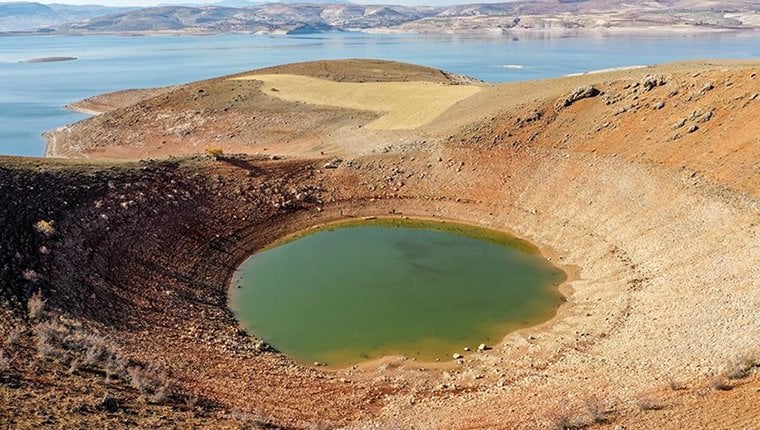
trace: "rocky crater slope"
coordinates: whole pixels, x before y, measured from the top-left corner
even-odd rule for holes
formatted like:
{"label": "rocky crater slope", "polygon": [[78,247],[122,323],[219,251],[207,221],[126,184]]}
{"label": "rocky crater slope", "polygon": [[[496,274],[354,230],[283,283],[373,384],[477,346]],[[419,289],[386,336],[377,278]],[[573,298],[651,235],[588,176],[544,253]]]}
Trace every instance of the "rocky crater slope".
{"label": "rocky crater slope", "polygon": [[[760,65],[756,62],[692,62],[534,82],[492,85],[411,65],[357,60],[300,64],[246,73],[247,80],[216,79],[182,86],[112,110],[52,134],[53,153],[90,160],[2,159],[0,166],[2,311],[0,330],[6,340],[0,365],[0,420],[12,426],[201,426],[269,428],[559,428],[566,427],[685,428],[751,428],[758,420],[760,341],[760,161],[757,121],[760,116]],[[279,237],[331,220],[378,215],[441,218],[511,231],[539,245],[547,257],[569,270],[568,299],[553,321],[508,335],[490,351],[468,353],[450,363],[419,363],[396,356],[339,371],[297,364],[239,329],[225,302],[231,274],[244,258]],[[255,75],[308,76],[338,83],[420,82],[424,86],[468,85],[479,88],[424,124],[401,130],[364,127],[384,113],[286,99],[256,81]]]}

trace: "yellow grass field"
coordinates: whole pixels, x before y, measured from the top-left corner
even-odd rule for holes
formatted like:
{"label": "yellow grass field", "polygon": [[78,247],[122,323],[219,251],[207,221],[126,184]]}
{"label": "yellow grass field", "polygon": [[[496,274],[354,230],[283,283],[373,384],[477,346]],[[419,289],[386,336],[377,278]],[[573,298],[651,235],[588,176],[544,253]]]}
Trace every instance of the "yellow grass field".
{"label": "yellow grass field", "polygon": [[430,123],[456,103],[463,100],[480,91],[481,87],[470,85],[445,85],[428,82],[390,82],[342,83],[303,76],[282,74],[265,74],[231,78],[235,80],[254,80],[263,82],[262,91],[268,95],[290,101],[385,113],[381,117],[369,123],[368,128],[378,130],[414,129]]}

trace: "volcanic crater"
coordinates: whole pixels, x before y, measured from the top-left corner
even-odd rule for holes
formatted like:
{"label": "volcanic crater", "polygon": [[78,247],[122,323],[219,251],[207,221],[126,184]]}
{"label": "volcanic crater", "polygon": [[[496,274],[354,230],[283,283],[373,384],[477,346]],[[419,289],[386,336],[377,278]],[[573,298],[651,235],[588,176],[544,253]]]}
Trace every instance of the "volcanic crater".
{"label": "volcanic crater", "polygon": [[[48,133],[49,155],[68,159],[1,158],[0,162],[2,317],[6,366],[0,385],[0,415],[11,427],[94,426],[317,428],[529,428],[615,426],[630,428],[750,428],[760,420],[758,408],[760,343],[760,147],[760,64],[755,61],[699,61],[519,83],[491,84],[424,67],[373,60],[347,60],[286,65],[169,88],[101,96],[77,105],[101,114]],[[305,366],[277,352],[240,328],[226,302],[233,271],[250,255],[284,236],[335,221],[379,216],[449,220],[510,232],[537,245],[544,256],[569,273],[566,302],[550,322],[508,334],[488,351],[461,352],[463,359],[434,364],[392,356],[342,369]],[[383,116],[425,109],[424,97],[436,97],[436,114],[417,115],[400,127],[383,126]],[[369,109],[366,103],[397,96],[400,90],[420,104]],[[339,84],[356,85],[340,104],[329,98]],[[105,352],[88,360],[95,343]],[[296,86],[312,85],[299,97]]]}

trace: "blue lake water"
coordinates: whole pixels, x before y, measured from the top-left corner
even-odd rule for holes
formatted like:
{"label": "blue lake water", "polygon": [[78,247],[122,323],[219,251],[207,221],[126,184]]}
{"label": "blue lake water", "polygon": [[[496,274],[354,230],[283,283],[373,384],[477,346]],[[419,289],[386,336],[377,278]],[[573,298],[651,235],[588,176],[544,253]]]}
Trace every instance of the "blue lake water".
{"label": "blue lake water", "polygon": [[[284,63],[323,59],[352,58],[378,58],[422,64],[495,82],[537,79],[621,66],[642,65],[697,58],[760,58],[760,35],[756,32],[701,35],[640,36],[543,38],[516,39],[511,36],[401,35],[378,35],[344,33],[297,36],[222,35],[212,36],[22,36],[0,37],[0,155],[41,156],[45,150],[41,132],[87,117],[62,109],[65,104],[90,96],[119,89],[170,85]],[[19,63],[20,60],[52,56],[78,56],[78,61],[43,63]]]}

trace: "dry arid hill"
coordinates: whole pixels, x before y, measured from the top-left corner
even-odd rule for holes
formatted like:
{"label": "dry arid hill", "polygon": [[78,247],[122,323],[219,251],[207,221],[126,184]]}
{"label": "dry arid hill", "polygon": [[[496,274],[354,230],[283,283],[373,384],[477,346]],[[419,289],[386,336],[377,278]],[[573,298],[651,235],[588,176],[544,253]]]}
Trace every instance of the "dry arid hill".
{"label": "dry arid hill", "polygon": [[[98,101],[107,112],[50,134],[50,154],[72,159],[1,159],[0,166],[2,312],[0,331],[6,340],[0,360],[0,421],[12,427],[155,427],[423,429],[602,428],[755,428],[760,419],[757,403],[760,393],[760,179],[760,61],[697,61],[523,83],[488,84],[427,68],[390,62],[351,60],[282,66],[145,93],[106,96]],[[568,271],[567,302],[552,321],[510,334],[490,351],[467,353],[461,362],[425,364],[395,356],[345,369],[310,368],[273,351],[239,329],[225,299],[233,269],[252,253],[284,235],[338,219],[384,215],[449,219],[512,232],[537,244],[545,256]],[[223,155],[203,156],[206,149],[222,148]]]}

